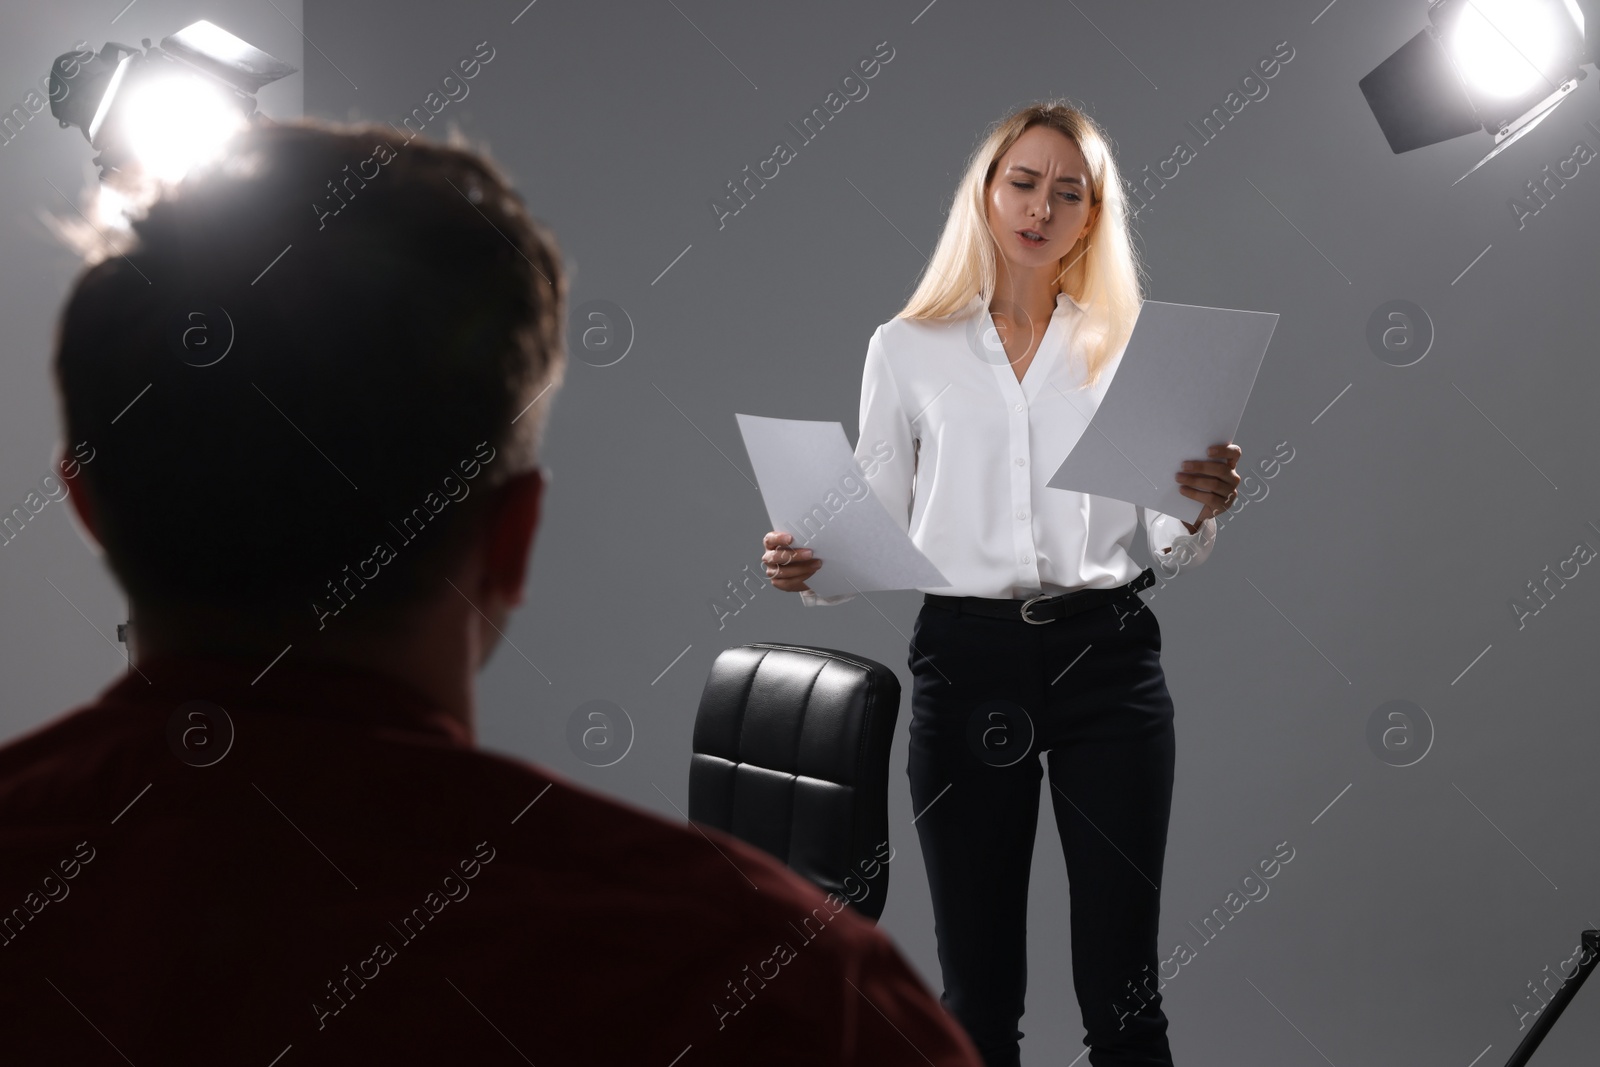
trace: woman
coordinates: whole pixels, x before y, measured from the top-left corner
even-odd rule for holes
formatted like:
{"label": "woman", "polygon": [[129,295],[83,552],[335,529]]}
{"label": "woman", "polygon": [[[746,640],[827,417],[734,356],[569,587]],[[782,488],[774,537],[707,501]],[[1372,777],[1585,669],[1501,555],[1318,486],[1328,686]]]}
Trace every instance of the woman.
{"label": "woman", "polygon": [[[908,772],[931,892],[946,1006],[967,1029],[990,1066],[1018,1064],[1026,979],[1025,918],[1044,751],[1070,885],[1073,978],[1093,1065],[1171,1063],[1160,996],[1148,983],[1156,971],[1160,886],[1173,781],[1173,709],[1160,663],[1160,624],[1136,593],[1155,581],[1127,552],[1140,516],[1157,558],[1197,565],[1209,555],[1220,515],[1236,498],[1238,446],[1221,444],[1174,475],[1183,494],[1203,505],[1196,526],[1120,501],[1046,487],[1100,402],[1131,332],[1142,296],[1121,179],[1103,133],[1087,116],[1065,104],[1041,102],[999,122],[970,159],[932,261],[906,307],[873,335],[866,356],[856,457],[879,497],[951,584],[925,593],[907,659],[914,678]],[[764,538],[766,572],[777,589],[800,592],[807,605],[841,603],[855,594],[821,598],[804,583],[824,562],[776,530]]]}

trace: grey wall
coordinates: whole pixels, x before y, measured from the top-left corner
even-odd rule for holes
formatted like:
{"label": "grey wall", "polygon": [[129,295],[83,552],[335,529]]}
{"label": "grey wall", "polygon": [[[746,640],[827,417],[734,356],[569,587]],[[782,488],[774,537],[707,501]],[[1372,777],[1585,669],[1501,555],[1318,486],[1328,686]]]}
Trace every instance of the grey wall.
{"label": "grey wall", "polygon": [[[441,112],[496,155],[565,246],[576,307],[603,299],[623,308],[637,335],[616,364],[578,343],[546,444],[553,472],[526,605],[481,681],[480,741],[670,817],[682,817],[693,713],[710,661],[728,645],[775,640],[848,649],[892,666],[908,687],[907,642],[920,593],[873,593],[842,607],[811,609],[767,586],[731,617],[714,606],[758,559],[765,519],[733,415],[842,420],[852,441],[866,339],[906,298],[936,238],[962,161],[986,123],[1041,95],[1074,97],[1110,131],[1126,172],[1166,159],[1180,138],[1198,150],[1138,220],[1154,299],[1279,312],[1281,318],[1238,437],[1249,470],[1286,442],[1294,459],[1248,484],[1209,561],[1155,594],[1180,743],[1160,943],[1198,950],[1164,989],[1176,1060],[1188,1064],[1501,1064],[1522,1035],[1513,1004],[1571,955],[1581,928],[1600,926],[1592,763],[1600,580],[1585,566],[1536,614],[1519,617],[1512,604],[1584,543],[1600,550],[1600,482],[1586,425],[1597,386],[1593,253],[1600,174],[1588,165],[1520,228],[1508,201],[1581,140],[1600,150],[1594,78],[1526,141],[1457,186],[1488,140],[1468,137],[1398,157],[1390,153],[1355,83],[1424,24],[1424,2],[1052,4],[612,4],[437,3],[312,3],[306,49],[272,9],[238,10],[235,31],[302,65],[308,114],[400,122],[479,41],[496,50],[466,98]],[[7,237],[0,490],[18,498],[47,466],[55,430],[45,370],[51,318],[73,269],[26,218],[84,175],[85,147],[62,130],[32,130],[0,153]],[[45,578],[110,634],[121,602],[53,504],[36,536],[0,551],[9,735],[97,691],[122,662]],[[1048,803],[1043,805],[1030,904],[1030,997],[1024,1063],[1070,1062],[1082,1049],[1070,974],[1066,876]],[[892,768],[893,888],[883,925],[938,991],[931,913],[904,772],[907,705],[903,703]],[[721,229],[708,202],[780,140],[883,40],[895,56],[827,129]],[[76,36],[108,33],[74,4],[0,35],[11,97]],[[1420,362],[1379,358],[1367,341],[1369,319],[1397,298],[1420,305],[1435,336]],[[1538,1054],[1542,1067],[1589,1063],[1600,1032],[1599,991],[1587,990]],[[569,743],[569,727],[593,700],[625,709],[633,743],[613,766]],[[1209,145],[1189,130],[1283,41],[1295,56]],[[1211,943],[1192,930],[1282,841],[1295,856]],[[122,40],[187,21],[147,0]],[[1374,743],[1396,701],[1411,703],[1411,732]]]}

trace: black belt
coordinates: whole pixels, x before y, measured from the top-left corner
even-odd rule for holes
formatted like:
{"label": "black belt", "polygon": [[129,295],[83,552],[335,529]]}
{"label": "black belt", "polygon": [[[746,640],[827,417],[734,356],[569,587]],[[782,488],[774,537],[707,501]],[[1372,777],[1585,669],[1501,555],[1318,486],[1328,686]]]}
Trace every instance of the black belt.
{"label": "black belt", "polygon": [[998,618],[1017,619],[1034,624],[1053,622],[1112,602],[1124,596],[1136,596],[1137,592],[1155,584],[1154,572],[1148,566],[1135,579],[1119,587],[1082,589],[1054,595],[1039,594],[1025,600],[968,596],[954,596],[925,593],[925,604],[946,609]]}

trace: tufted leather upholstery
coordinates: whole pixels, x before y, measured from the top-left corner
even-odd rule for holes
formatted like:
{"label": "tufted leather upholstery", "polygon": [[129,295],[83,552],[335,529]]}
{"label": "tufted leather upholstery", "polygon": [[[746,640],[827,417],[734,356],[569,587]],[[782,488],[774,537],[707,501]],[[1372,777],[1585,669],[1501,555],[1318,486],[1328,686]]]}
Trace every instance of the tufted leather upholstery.
{"label": "tufted leather upholstery", "polygon": [[694,727],[689,787],[689,819],[727,832],[770,853],[823,889],[851,901],[860,914],[875,921],[881,916],[888,888],[888,766],[901,689],[897,676],[882,664],[846,652],[816,647],[756,643],[728,648],[716,658],[704,688]]}

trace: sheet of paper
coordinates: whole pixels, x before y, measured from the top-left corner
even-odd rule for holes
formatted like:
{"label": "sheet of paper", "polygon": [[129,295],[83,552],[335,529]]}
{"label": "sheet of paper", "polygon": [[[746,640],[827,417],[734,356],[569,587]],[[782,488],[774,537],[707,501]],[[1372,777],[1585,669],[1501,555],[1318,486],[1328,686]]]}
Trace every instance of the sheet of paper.
{"label": "sheet of paper", "polygon": [[792,534],[794,547],[809,547],[824,564],[806,583],[822,597],[866,591],[942,587],[950,584],[873,493],[856,460],[841,423],[785,419],[739,414],[735,415],[769,516],[770,529]]}
{"label": "sheet of paper", "polygon": [[1275,313],[1214,308],[1146,300],[1115,372],[1086,430],[1047,484],[1051,487],[1123,500],[1194,523],[1204,505],[1182,493],[1175,476],[1184,460],[1208,458],[1209,445],[1233,440],[1279,316]]}

